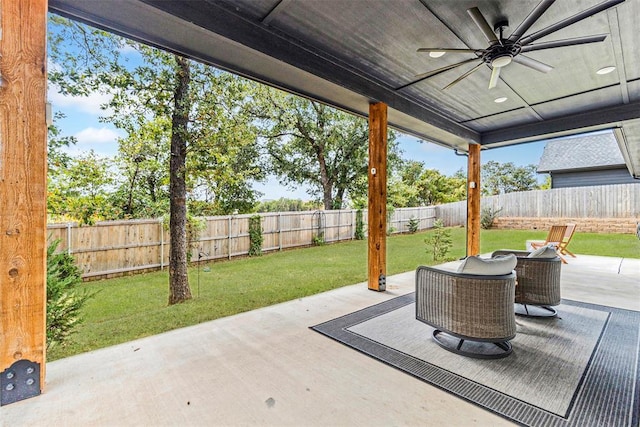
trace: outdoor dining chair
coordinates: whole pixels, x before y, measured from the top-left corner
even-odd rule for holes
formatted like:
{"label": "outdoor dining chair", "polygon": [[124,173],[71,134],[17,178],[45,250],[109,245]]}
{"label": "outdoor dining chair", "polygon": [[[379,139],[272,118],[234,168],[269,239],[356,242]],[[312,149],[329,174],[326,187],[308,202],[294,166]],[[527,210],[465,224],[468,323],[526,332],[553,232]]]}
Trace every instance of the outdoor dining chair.
{"label": "outdoor dining chair", "polygon": [[568,255],[574,258],[577,256],[567,249],[567,247],[571,240],[576,228],[576,223],[568,223],[566,226],[566,230],[562,240],[560,243],[558,248],[561,255]]}
{"label": "outdoor dining chair", "polygon": [[565,237],[567,226],[565,225],[553,225],[549,231],[548,235],[544,241],[531,241],[530,244],[533,249],[538,249],[547,246],[552,245],[556,250],[563,264],[567,263],[565,259],[562,255],[561,249],[561,245]]}

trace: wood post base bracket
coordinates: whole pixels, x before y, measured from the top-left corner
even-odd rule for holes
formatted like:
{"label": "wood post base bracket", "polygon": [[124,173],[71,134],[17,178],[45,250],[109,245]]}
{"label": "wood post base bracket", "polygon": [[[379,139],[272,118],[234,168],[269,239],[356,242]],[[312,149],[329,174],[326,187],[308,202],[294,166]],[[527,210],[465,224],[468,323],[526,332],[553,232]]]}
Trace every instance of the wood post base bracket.
{"label": "wood post base bracket", "polygon": [[12,364],[12,365],[0,374],[0,406],[2,406],[32,397],[39,395],[41,393],[40,380],[40,364],[26,360],[20,360]]}

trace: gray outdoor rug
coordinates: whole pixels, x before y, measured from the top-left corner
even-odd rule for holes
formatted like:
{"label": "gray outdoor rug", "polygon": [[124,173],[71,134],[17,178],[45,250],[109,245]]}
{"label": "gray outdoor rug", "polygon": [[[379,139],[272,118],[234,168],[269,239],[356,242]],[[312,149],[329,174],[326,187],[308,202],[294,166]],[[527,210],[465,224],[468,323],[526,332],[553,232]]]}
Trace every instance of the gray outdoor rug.
{"label": "gray outdoor rug", "polygon": [[411,293],[312,327],[317,331],[394,367],[519,424],[535,426],[639,426],[640,409],[640,312],[565,300],[557,307],[560,318],[550,319],[517,318],[517,335],[512,341],[513,354],[504,359],[490,360],[474,359],[453,354],[440,347],[431,339],[433,328],[415,319],[415,297]]}

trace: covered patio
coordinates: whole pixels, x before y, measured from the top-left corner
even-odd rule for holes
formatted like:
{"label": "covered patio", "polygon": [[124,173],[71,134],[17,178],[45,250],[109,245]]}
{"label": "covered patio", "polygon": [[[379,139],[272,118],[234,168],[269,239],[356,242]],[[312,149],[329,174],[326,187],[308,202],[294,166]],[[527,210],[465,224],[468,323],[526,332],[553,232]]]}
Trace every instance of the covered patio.
{"label": "covered patio", "polygon": [[[414,288],[414,272],[388,277],[387,293],[363,292],[364,284],[357,284],[321,294],[60,360],[48,364],[48,389],[42,396],[3,407],[0,413],[0,425],[68,425],[121,426],[132,425],[367,425],[513,425],[508,420],[393,368],[311,330],[311,326],[411,292]],[[562,269],[563,298],[640,311],[640,281],[640,260],[579,255]]]}
{"label": "covered patio", "polygon": [[[389,7],[388,2],[348,1],[298,2],[286,0],[244,1],[178,1],[124,0],[102,1],[64,0],[0,1],[2,24],[0,178],[2,242],[0,288],[2,293],[0,370],[6,370],[17,360],[31,360],[39,365],[43,397],[3,407],[0,416],[5,424],[180,424],[355,424],[420,424],[426,421],[468,424],[471,419],[484,424],[500,423],[499,418],[310,331],[307,327],[413,290],[413,273],[386,278],[386,135],[388,126],[469,155],[467,255],[479,253],[480,150],[597,130],[613,129],[630,174],[640,178],[640,50],[634,20],[640,13],[640,1],[521,2],[497,1],[479,5],[481,13],[473,12],[476,2],[404,1]],[[47,369],[45,390],[44,310],[46,193],[46,15],[49,10],[364,116],[370,121],[369,228],[369,289],[386,292],[365,292],[363,284],[52,363]],[[638,264],[615,260],[567,266],[563,273],[563,297],[637,310]],[[548,46],[517,65],[487,57],[470,69],[465,61],[495,42],[488,33],[507,28],[529,34],[552,28]],[[444,59],[428,58],[420,48],[447,52]],[[609,66],[616,73],[596,74]],[[468,56],[458,57],[455,49],[463,49]],[[566,40],[558,51],[552,43]]]}

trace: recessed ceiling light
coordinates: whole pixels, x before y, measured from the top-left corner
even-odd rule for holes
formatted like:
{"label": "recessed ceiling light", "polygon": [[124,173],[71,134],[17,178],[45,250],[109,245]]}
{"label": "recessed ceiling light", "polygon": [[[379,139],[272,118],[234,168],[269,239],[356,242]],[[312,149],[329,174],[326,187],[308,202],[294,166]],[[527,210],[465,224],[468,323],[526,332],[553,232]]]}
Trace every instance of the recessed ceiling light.
{"label": "recessed ceiling light", "polygon": [[600,75],[608,74],[614,71],[617,68],[614,66],[606,66],[608,67],[604,67],[598,70],[596,73]]}
{"label": "recessed ceiling light", "polygon": [[443,51],[433,51],[429,53],[429,56],[432,58],[437,58],[441,57],[446,53]]}
{"label": "recessed ceiling light", "polygon": [[507,101],[508,98],[506,97],[499,97],[494,100],[495,103],[502,103],[506,101]]}

